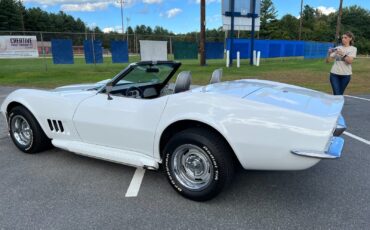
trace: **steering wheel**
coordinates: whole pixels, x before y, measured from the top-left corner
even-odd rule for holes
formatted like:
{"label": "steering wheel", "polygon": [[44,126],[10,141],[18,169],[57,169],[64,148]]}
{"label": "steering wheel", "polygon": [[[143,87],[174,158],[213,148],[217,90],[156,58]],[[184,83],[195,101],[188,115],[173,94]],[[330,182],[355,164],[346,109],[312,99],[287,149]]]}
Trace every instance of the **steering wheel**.
{"label": "steering wheel", "polygon": [[126,97],[137,98],[141,98],[143,97],[143,93],[141,89],[135,86],[130,86],[132,87],[129,87],[126,91],[125,95]]}

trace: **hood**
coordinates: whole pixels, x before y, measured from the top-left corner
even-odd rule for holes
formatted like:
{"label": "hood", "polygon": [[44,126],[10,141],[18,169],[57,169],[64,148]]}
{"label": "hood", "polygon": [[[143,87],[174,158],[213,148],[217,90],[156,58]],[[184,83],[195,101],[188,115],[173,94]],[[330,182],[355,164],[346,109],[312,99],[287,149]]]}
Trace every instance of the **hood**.
{"label": "hood", "polygon": [[343,96],[335,96],[309,89],[282,83],[262,80],[239,80],[237,81],[223,82],[209,85],[193,90],[195,91],[213,94],[223,94],[267,104],[283,108],[320,116],[337,116],[340,112],[343,106],[344,102]]}
{"label": "hood", "polygon": [[83,91],[92,90],[96,90],[103,86],[111,80],[112,79],[107,79],[96,83],[80,84],[76,84],[64,86],[58,87],[53,90],[54,91],[58,92],[63,91]]}

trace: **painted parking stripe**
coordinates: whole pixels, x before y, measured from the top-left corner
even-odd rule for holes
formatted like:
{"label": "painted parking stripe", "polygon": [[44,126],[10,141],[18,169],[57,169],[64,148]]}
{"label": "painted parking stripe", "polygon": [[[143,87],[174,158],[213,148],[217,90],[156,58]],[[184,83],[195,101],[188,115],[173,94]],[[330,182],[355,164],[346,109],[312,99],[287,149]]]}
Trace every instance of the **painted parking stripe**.
{"label": "painted parking stripe", "polygon": [[0,95],[0,98],[4,98],[8,96],[6,95]]}
{"label": "painted parking stripe", "polygon": [[353,98],[361,100],[368,101],[370,102],[370,99],[366,98],[363,98],[349,95],[345,95],[346,97]]}
{"label": "painted parking stripe", "polygon": [[137,196],[140,189],[141,184],[145,173],[145,169],[139,168],[137,168],[132,179],[128,189],[125,196],[128,197],[135,197]]}
{"label": "painted parking stripe", "polygon": [[359,141],[364,143],[368,145],[370,145],[370,141],[367,140],[353,134],[345,131],[343,134],[344,134]]}

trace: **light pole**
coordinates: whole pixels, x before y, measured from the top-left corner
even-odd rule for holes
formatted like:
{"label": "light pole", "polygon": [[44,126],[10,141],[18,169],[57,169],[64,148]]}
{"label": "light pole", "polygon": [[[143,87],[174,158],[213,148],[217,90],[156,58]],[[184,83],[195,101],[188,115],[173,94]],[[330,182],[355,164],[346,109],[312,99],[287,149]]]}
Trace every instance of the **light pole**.
{"label": "light pole", "polygon": [[123,40],[125,39],[124,32],[124,26],[123,11],[123,4],[125,3],[124,0],[117,0],[117,3],[120,3],[121,9],[121,18],[122,32]]}
{"label": "light pole", "polygon": [[302,19],[303,15],[303,0],[301,0],[301,7],[300,16],[300,20],[299,35],[299,40],[301,40],[302,28],[302,23],[303,17]]}
{"label": "light pole", "polygon": [[129,39],[128,29],[130,20],[129,16],[128,18],[127,16],[126,18],[127,24],[126,22],[127,28],[126,32],[127,36],[127,43]]}
{"label": "light pole", "polygon": [[128,32],[130,18],[128,17],[126,17],[127,24],[126,22],[127,27],[126,31],[127,39],[127,43],[128,53],[129,51],[129,30]]}

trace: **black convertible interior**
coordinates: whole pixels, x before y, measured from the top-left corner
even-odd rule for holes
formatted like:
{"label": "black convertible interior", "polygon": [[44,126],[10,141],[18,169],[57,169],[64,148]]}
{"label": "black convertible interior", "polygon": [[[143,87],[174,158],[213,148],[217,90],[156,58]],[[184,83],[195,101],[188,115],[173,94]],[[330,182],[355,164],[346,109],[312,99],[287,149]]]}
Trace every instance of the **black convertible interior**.
{"label": "black convertible interior", "polygon": [[[189,90],[190,88],[192,77],[190,71],[182,71],[177,75],[176,82],[172,86],[174,87],[169,87],[169,82],[181,65],[181,62],[169,61],[145,61],[131,64],[114,77],[112,81],[107,84],[101,91],[101,93],[109,93],[110,95],[127,97],[141,99],[151,99],[170,94],[183,92]],[[210,80],[210,84],[216,83],[221,81],[222,73],[222,69],[215,69]]]}
{"label": "black convertible interior", "polygon": [[[113,79],[107,86],[111,86],[110,90],[108,90],[111,95],[128,97],[135,98],[147,99],[156,98],[162,95],[168,94],[171,90],[167,87],[170,80],[174,75],[178,69],[181,65],[181,63],[172,61],[149,62],[147,61],[145,62],[140,62],[131,64],[117,75]],[[189,86],[190,88],[191,77],[189,71]],[[107,93],[107,87],[101,92],[103,93]]]}

